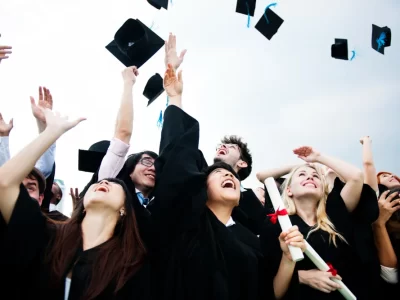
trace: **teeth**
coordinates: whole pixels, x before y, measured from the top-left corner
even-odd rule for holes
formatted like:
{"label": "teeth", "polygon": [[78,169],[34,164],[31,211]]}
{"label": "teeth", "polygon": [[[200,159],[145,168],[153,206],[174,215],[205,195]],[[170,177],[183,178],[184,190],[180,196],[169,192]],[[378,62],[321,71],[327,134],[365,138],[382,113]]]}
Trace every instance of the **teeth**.
{"label": "teeth", "polygon": [[148,177],[154,179],[155,178],[154,175],[145,175]]}

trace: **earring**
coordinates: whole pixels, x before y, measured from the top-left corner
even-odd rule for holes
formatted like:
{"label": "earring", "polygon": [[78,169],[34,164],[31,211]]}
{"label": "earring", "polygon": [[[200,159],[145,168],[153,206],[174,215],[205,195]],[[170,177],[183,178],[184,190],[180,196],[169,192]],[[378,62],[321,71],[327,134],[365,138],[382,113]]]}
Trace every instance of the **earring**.
{"label": "earring", "polygon": [[122,217],[124,215],[123,211],[120,211],[120,216]]}

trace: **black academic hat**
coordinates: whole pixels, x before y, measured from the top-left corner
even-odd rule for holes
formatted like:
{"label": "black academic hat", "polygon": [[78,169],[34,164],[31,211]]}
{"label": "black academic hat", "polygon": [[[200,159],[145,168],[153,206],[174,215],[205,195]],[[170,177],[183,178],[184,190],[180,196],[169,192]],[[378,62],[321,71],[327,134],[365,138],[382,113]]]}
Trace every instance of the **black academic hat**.
{"label": "black academic hat", "polygon": [[143,94],[149,101],[147,106],[148,106],[159,96],[164,92],[163,82],[163,78],[157,73],[151,77],[150,78],[147,83],[144,89]]}
{"label": "black academic hat", "polygon": [[168,4],[169,0],[148,0],[148,3],[154,7],[158,9],[161,9],[161,7],[167,10],[168,8]]}
{"label": "black academic hat", "polygon": [[335,44],[332,44],[331,49],[331,56],[336,59],[348,60],[348,48],[347,39],[335,39]]}
{"label": "black academic hat", "polygon": [[161,38],[139,20],[128,19],[115,34],[113,41],[106,46],[106,49],[112,53],[117,59],[127,67],[132,66],[139,68],[162,48],[165,43]]}
{"label": "black academic hat", "polygon": [[382,54],[384,54],[384,49],[385,47],[389,47],[391,44],[391,29],[386,26],[382,28],[378,26],[373,24],[372,27],[372,38],[371,45],[373,49]]}
{"label": "black academic hat", "polygon": [[282,24],[283,24],[284,20],[281,18],[269,8],[267,8],[265,12],[256,25],[255,28],[269,40],[275,35]]}
{"label": "black academic hat", "polygon": [[78,166],[78,170],[81,171],[93,173],[97,172],[106,153],[110,145],[110,141],[104,140],[96,143],[90,146],[89,150],[83,150],[79,149]]}
{"label": "black academic hat", "polygon": [[236,12],[242,14],[253,16],[254,16],[254,14],[256,6],[256,0],[237,0]]}

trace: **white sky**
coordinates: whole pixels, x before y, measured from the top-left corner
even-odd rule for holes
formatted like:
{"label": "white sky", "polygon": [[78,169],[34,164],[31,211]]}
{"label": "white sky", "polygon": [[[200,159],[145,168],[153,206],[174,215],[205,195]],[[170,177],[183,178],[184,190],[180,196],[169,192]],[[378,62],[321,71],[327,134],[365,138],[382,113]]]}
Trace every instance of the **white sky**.
{"label": "white sky", "polygon": [[[372,137],[377,169],[400,173],[398,120],[400,85],[399,41],[400,37],[400,2],[393,0],[341,0],[279,1],[273,10],[285,20],[277,34],[269,42],[254,28],[269,1],[257,1],[256,13],[251,22],[251,28],[246,28],[247,16],[235,13],[236,0],[174,0],[168,11],[155,9],[145,1],[105,0],[68,1],[46,0],[0,1],[0,43],[13,45],[12,57],[0,65],[0,110],[6,120],[13,117],[15,125],[10,140],[13,155],[37,135],[36,125],[30,111],[29,95],[37,97],[37,86],[43,85],[51,89],[55,103],[55,109],[73,116],[84,116],[89,119],[62,137],[57,144],[57,178],[63,179],[68,186],[83,188],[92,175],[78,171],[78,149],[86,149],[96,141],[112,138],[122,87],[121,72],[125,67],[104,48],[127,18],[138,18],[149,27],[155,22],[155,32],[166,40],[170,31],[177,35],[178,51],[187,47],[188,52],[182,66],[184,83],[184,109],[199,120],[201,125],[201,149],[211,163],[216,145],[224,134],[239,134],[248,141],[254,157],[253,174],[244,182],[246,187],[259,186],[254,176],[258,170],[298,162],[290,150],[303,144],[310,145],[323,152],[349,161],[361,167],[361,146],[358,139],[365,134]],[[163,57],[163,48],[140,69],[140,75],[134,89],[135,121],[130,153],[147,149],[158,151],[160,132],[156,125],[160,109],[164,108],[166,101],[165,93],[147,109],[147,100],[142,94],[144,86],[151,75],[164,72]],[[392,47],[386,48],[384,57],[371,49],[371,24],[392,28]],[[358,55],[353,61],[336,60],[330,57],[330,47],[335,38],[348,38],[350,51],[355,49]]]}

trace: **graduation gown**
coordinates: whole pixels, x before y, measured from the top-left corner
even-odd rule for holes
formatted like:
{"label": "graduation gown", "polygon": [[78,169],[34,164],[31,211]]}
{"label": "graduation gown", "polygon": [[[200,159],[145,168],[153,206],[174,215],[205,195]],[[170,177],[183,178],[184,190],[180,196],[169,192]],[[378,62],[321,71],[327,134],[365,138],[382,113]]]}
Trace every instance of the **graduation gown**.
{"label": "graduation gown", "polygon": [[[367,196],[375,193],[368,185],[364,185],[359,207],[353,213],[349,213],[341,196],[340,192],[343,186],[339,179],[336,179],[334,188],[329,195],[326,204],[326,213],[338,232],[342,234],[348,243],[336,238],[337,248],[333,242],[329,243],[329,234],[322,230],[315,231],[307,238],[308,242],[322,258],[326,262],[331,263],[341,277],[348,288],[354,293],[358,300],[367,299],[378,299],[374,296],[377,291],[377,274],[375,257],[371,253],[374,247],[371,243],[365,228],[371,225],[376,216],[375,203]],[[297,262],[289,289],[284,299],[343,299],[342,295],[337,291],[328,294],[299,283],[298,270],[305,270],[318,269],[306,255],[302,261]],[[280,265],[281,253],[278,237],[281,232],[279,224],[273,224],[267,221],[260,237],[261,244],[266,261],[276,273]],[[297,225],[301,233],[306,237],[312,228],[297,215],[291,215],[290,219],[293,225]],[[359,238],[360,230],[364,230]],[[368,249],[361,248],[368,247]]]}
{"label": "graduation gown", "polygon": [[[153,263],[152,276],[154,299],[185,300],[215,300],[272,299],[272,279],[266,278],[263,258],[257,237],[239,223],[229,227],[221,223],[206,205],[207,197],[207,176],[204,171],[207,166],[203,154],[198,150],[199,136],[199,126],[198,122],[175,106],[170,106],[166,109],[161,141],[164,142],[168,137],[170,142],[166,144],[156,162],[156,183],[151,214],[154,229],[151,246]],[[181,115],[180,124],[186,125],[181,130],[179,136],[170,137],[170,130],[176,120],[177,109]]]}
{"label": "graduation gown", "polygon": [[[233,219],[239,222],[256,235],[259,235],[266,217],[263,206],[255,194],[252,190],[247,190],[242,192],[241,199],[239,203],[239,207],[235,208],[232,214]],[[172,143],[181,137],[192,125],[191,120],[188,120],[187,115],[184,111],[176,106],[172,105],[168,107],[168,114],[169,120],[163,124],[162,134],[160,142],[159,153],[162,153],[168,144]],[[207,164],[204,158],[203,167],[206,168]],[[202,151],[196,150],[200,153]]]}
{"label": "graduation gown", "polygon": [[[37,201],[31,198],[21,183],[18,199],[10,220],[7,226],[7,231],[4,243],[1,250],[2,278],[7,274],[6,281],[2,293],[8,292],[10,296],[6,299],[41,299],[64,300],[65,280],[57,287],[50,284],[49,266],[45,262],[45,256],[53,238],[56,233],[56,227],[50,224],[41,211]],[[81,299],[88,285],[93,267],[93,260],[100,248],[108,242],[85,251],[80,247],[77,252],[74,260],[71,264],[72,273],[71,284],[69,292],[69,300]],[[146,263],[138,272],[131,277],[114,298],[113,293],[114,285],[110,283],[96,299],[149,299],[150,283],[150,266]],[[65,270],[66,275],[70,270]]]}

